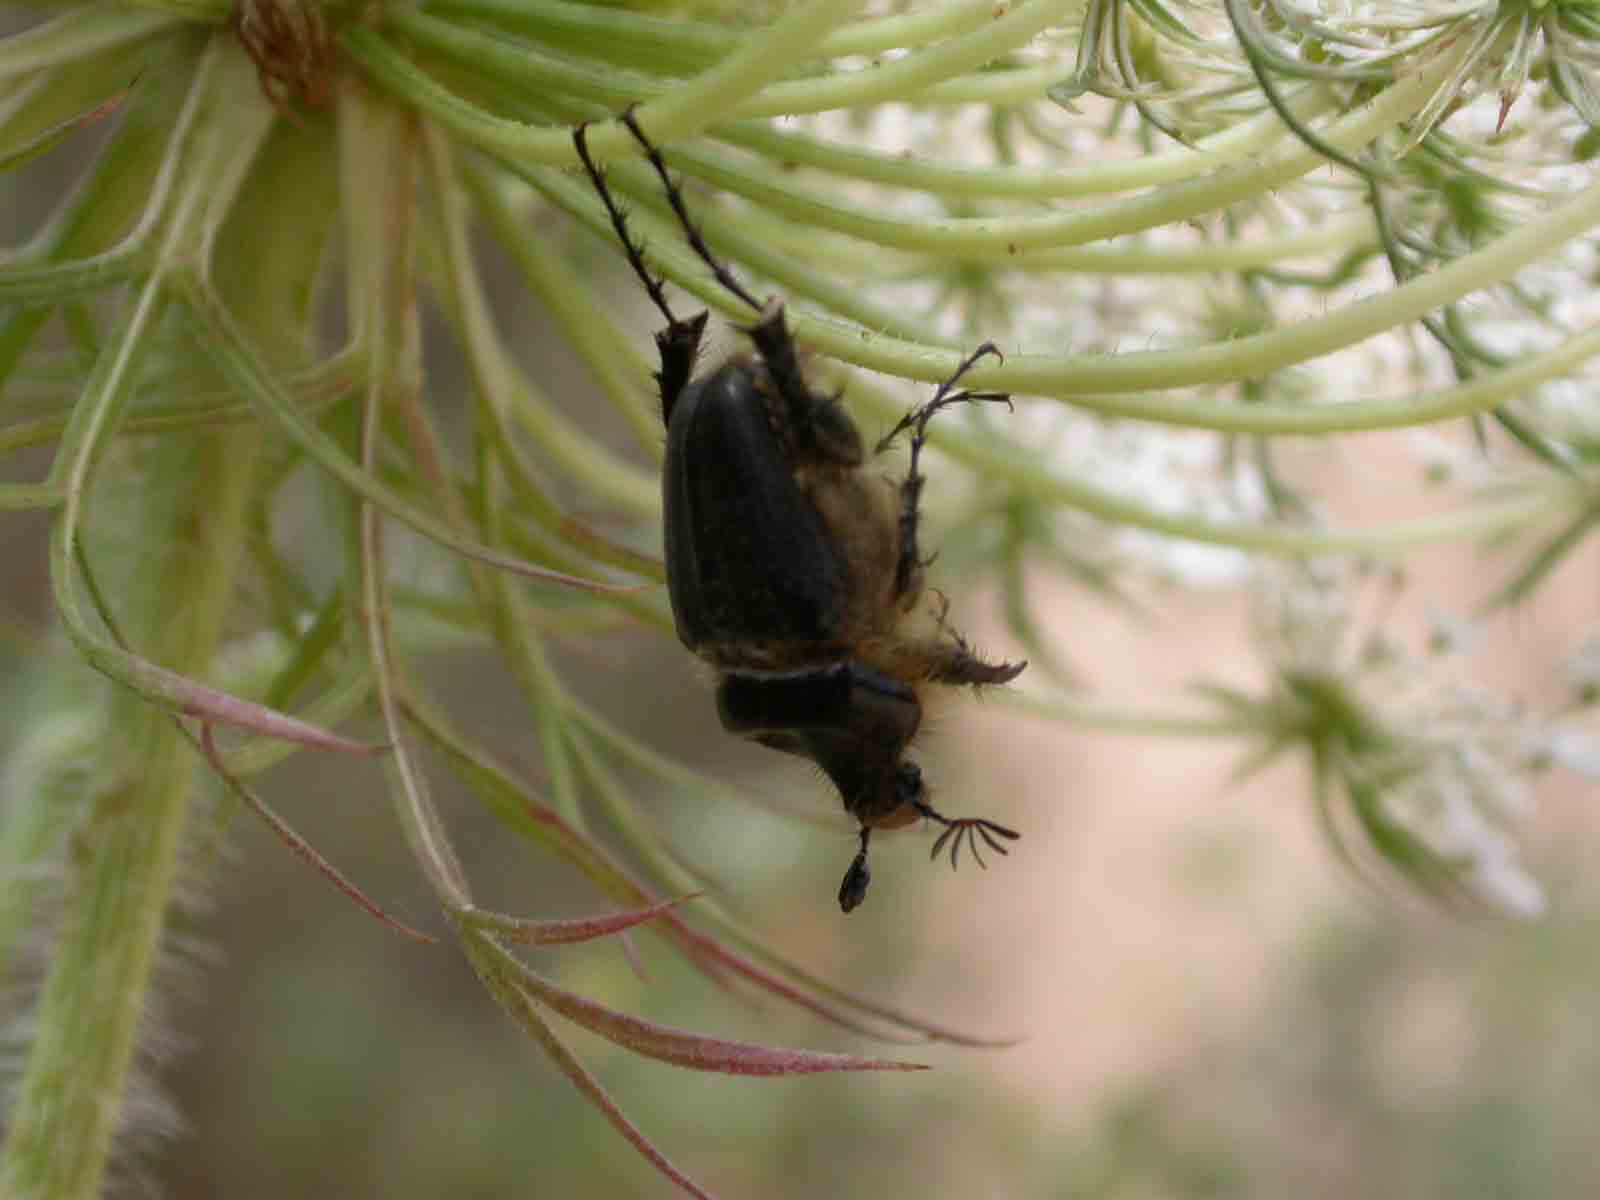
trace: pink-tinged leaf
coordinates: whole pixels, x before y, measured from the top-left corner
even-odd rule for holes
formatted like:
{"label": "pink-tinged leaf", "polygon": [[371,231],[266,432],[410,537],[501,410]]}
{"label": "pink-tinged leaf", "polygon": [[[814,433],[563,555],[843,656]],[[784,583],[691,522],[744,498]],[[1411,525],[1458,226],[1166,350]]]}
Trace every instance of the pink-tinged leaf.
{"label": "pink-tinged leaf", "polygon": [[115,94],[94,108],[87,111],[76,119],[76,124],[82,128],[107,118],[122,108],[133,88],[139,81],[139,75],[136,75],[126,88]]}
{"label": "pink-tinged leaf", "polygon": [[[523,783],[481,751],[469,746],[434,714],[412,697],[404,697],[401,702],[410,720],[439,749],[451,757],[473,787],[491,790],[500,799],[513,800],[528,820],[528,825],[515,827],[576,868],[600,889],[624,904],[647,908],[658,899],[635,881],[602,847],[568,825],[556,812],[532,798]],[[714,981],[728,987],[728,982],[720,970],[691,944],[679,942],[678,947],[690,962]]]}
{"label": "pink-tinged leaf", "polygon": [[128,86],[101,103],[44,130],[35,137],[0,155],[0,171],[8,171],[17,168],[48,152],[82,129],[109,117],[123,107],[137,78]]}
{"label": "pink-tinged leaf", "polygon": [[641,984],[647,985],[652,982],[631,932],[625,931],[620,935],[619,939],[625,959]]}
{"label": "pink-tinged leaf", "polygon": [[[519,1012],[513,1013],[521,1026],[532,1035],[562,1072],[632,1146],[667,1178],[697,1200],[715,1199],[684,1174],[627,1118],[598,1081],[582,1064],[543,1018],[526,994],[514,993]],[[503,1001],[511,1002],[511,997],[501,993]]]}
{"label": "pink-tinged leaf", "polygon": [[370,504],[427,539],[474,560],[531,579],[604,595],[633,595],[658,585],[616,584],[573,576],[508,555],[464,536],[450,523],[428,508],[415,504],[356,461],[297,404],[276,373],[269,369],[259,349],[228,308],[207,289],[184,277],[173,283],[198,324],[201,346],[255,408],[305,452],[306,456]]}
{"label": "pink-tinged leaf", "polygon": [[727,986],[727,971],[742,976],[761,990],[814,1014],[829,1024],[876,1039],[909,1043],[917,1039],[891,1034],[876,1026],[860,1020],[794,985],[780,976],[763,968],[752,960],[729,949],[719,941],[694,929],[674,914],[666,914],[662,919],[691,963],[716,982]]}
{"label": "pink-tinged leaf", "polygon": [[[569,826],[555,810],[524,797],[524,810],[532,821],[550,838],[551,846],[597,885],[626,902],[641,906],[651,905],[656,899],[649,890],[639,884],[597,844]],[[691,930],[672,913],[664,913],[661,921],[686,958],[709,979],[723,987],[729,987],[729,981],[712,957],[698,944],[681,936]]]}
{"label": "pink-tinged leaf", "polygon": [[[672,927],[676,939],[694,946],[694,960],[698,966],[702,957],[747,979],[758,988],[807,1011],[836,1026],[880,1040],[903,1044],[917,1044],[935,1041],[973,1048],[1002,1049],[1017,1045],[1021,1038],[985,1038],[942,1026],[884,1004],[851,994],[812,976],[802,968],[765,949],[762,955],[777,963],[783,974],[762,966],[754,959],[731,949],[721,941],[693,929],[672,913],[665,915],[662,922]],[[891,1031],[861,1018],[857,1012],[898,1028]]]}
{"label": "pink-tinged leaf", "polygon": [[589,525],[572,516],[559,516],[557,526],[560,536],[569,543],[585,551],[592,558],[602,561],[607,561],[660,584],[666,581],[665,563],[661,558],[643,553],[614,541],[600,534]]}
{"label": "pink-tinged leaf", "polygon": [[[385,747],[351,740],[299,719],[208,686],[192,678],[160,666],[134,652],[122,632],[95,579],[81,542],[64,526],[56,533],[59,546],[65,537],[78,564],[91,601],[109,633],[115,648],[104,646],[86,632],[73,635],[97,669],[152,700],[209,724],[222,724],[316,749],[367,756],[384,752]],[[62,599],[65,611],[76,612],[76,600]],[[81,616],[69,619],[68,626],[81,623]]]}
{"label": "pink-tinged leaf", "polygon": [[624,869],[586,835],[574,829],[553,809],[529,798],[524,794],[524,809],[530,820],[551,838],[554,848],[593,880],[608,890],[625,892],[633,897],[633,901],[641,905],[649,904],[651,900],[645,890],[630,879]]}
{"label": "pink-tinged leaf", "polygon": [[438,940],[394,918],[368,897],[291,827],[263,800],[251,789],[228,771],[215,744],[211,725],[203,723],[199,737],[200,745],[211,767],[248,808],[267,825],[289,850],[319,873],[356,905],[390,928],[406,937],[424,944],[433,944]]}
{"label": "pink-tinged leaf", "polygon": [[[998,1049],[1016,1045],[1016,1038],[985,1038],[955,1030],[845,992],[812,977],[801,968],[766,951],[788,975],[800,980],[801,986],[690,926],[680,915],[668,911],[661,915],[658,931],[672,940],[692,965],[714,983],[732,992],[730,975],[742,977],[761,991],[813,1014],[831,1025],[879,1040],[910,1044],[932,1040],[975,1048]],[[527,799],[525,809],[531,819],[551,835],[562,853],[590,878],[614,894],[626,895],[632,903],[647,904],[654,898],[602,850],[569,826],[555,810]],[[861,1013],[898,1028],[894,1032],[854,1014]],[[828,1003],[827,996],[835,998],[839,1003]]]}
{"label": "pink-tinged leaf", "polygon": [[144,661],[141,673],[152,672],[147,678],[165,683],[164,690],[177,704],[183,713],[208,724],[220,724],[321,750],[372,757],[386,751],[386,746],[348,739],[305,721],[262,705],[247,701]]}
{"label": "pink-tinged leaf", "polygon": [[617,934],[660,915],[680,903],[693,897],[685,896],[663,901],[643,908],[589,917],[565,919],[524,919],[479,912],[467,913],[465,920],[517,943],[542,946],[571,944]]}
{"label": "pink-tinged leaf", "polygon": [[769,1077],[848,1071],[913,1071],[926,1069],[925,1065],[849,1055],[764,1046],[711,1037],[652,1023],[617,1011],[555,985],[522,964],[518,977],[523,985],[544,1005],[595,1033],[640,1054],[689,1069],[737,1075]]}
{"label": "pink-tinged leaf", "polygon": [[[1016,1044],[1016,1039],[983,1038],[952,1029],[845,992],[811,976],[804,969],[761,947],[736,929],[730,930],[743,944],[756,946],[760,958],[777,965],[777,971],[690,926],[680,915],[666,911],[650,929],[668,939],[698,971],[734,996],[748,995],[734,989],[736,978],[841,1028],[880,1040],[914,1043],[931,1040],[978,1048],[1001,1048]],[[522,831],[565,860],[619,902],[641,908],[657,903],[657,898],[596,843],[567,824],[555,810],[537,801],[514,775],[466,745],[431,713],[407,700],[407,712],[422,731],[472,777],[505,796],[515,796],[532,827]]]}

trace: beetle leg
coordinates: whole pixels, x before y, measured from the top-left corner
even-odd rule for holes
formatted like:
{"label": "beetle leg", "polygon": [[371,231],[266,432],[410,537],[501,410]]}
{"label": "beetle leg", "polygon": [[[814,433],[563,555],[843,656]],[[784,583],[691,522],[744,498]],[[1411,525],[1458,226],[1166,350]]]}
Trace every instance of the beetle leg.
{"label": "beetle leg", "polygon": [[929,679],[948,684],[980,686],[1002,685],[1016,678],[1028,665],[1026,661],[993,663],[979,658],[964,641],[954,637],[931,646],[921,656],[921,661]]}
{"label": "beetle leg", "polygon": [[1004,684],[1018,676],[1027,666],[1026,661],[1018,663],[990,663],[979,657],[964,636],[948,622],[950,603],[948,596],[938,589],[932,589],[936,611],[933,615],[939,638],[918,656],[930,678],[949,684],[986,685]]}
{"label": "beetle leg", "polygon": [[587,145],[588,123],[583,123],[574,128],[573,139],[577,154],[610,219],[630,265],[645,287],[651,300],[669,324],[655,335],[661,366],[656,376],[661,395],[663,423],[669,424],[674,403],[690,380],[708,315],[705,311],[683,321],[676,317],[666,300],[663,281],[649,271],[643,256],[643,247],[629,232],[624,211],[615,199],[602,173],[591,157]]}
{"label": "beetle leg", "polygon": [[602,202],[631,267],[642,282],[651,300],[669,324],[674,326],[681,323],[672,311],[665,297],[663,280],[650,272],[644,260],[642,244],[635,241],[627,226],[625,213],[616,201],[602,172],[594,162],[587,146],[587,133],[590,122],[577,125],[572,134],[577,154],[594,188]]}
{"label": "beetle leg", "polygon": [[900,543],[901,548],[896,574],[896,594],[903,596],[913,589],[913,581],[919,569],[928,563],[919,557],[917,539],[920,497],[924,481],[918,470],[921,451],[926,442],[926,428],[932,417],[943,408],[970,402],[998,402],[1012,406],[1009,394],[993,392],[954,391],[955,384],[985,356],[1003,357],[993,342],[985,342],[963,361],[929,401],[910,410],[877,445],[876,452],[881,454],[903,431],[912,430],[908,475],[901,488]]}
{"label": "beetle leg", "polygon": [[952,375],[941,384],[932,398],[924,404],[915,406],[905,414],[891,431],[880,440],[874,451],[880,455],[902,433],[915,427],[917,438],[921,438],[927,424],[934,413],[943,407],[972,400],[991,400],[1009,402],[1009,395],[998,393],[976,393],[964,392],[952,394],[952,389],[982,359],[991,355],[1003,361],[1003,355],[994,343],[986,341],[958,365]]}
{"label": "beetle leg", "polygon": [[619,118],[634,137],[661,181],[667,198],[691,248],[711,270],[718,281],[723,287],[759,313],[765,308],[739,281],[727,266],[716,258],[704,241],[700,231],[687,212],[679,186],[672,178],[659,151],[638,125],[634,112],[634,106],[629,106]]}
{"label": "beetle leg", "polygon": [[792,334],[786,323],[783,304],[776,296],[763,305],[710,249],[686,207],[680,186],[672,177],[661,154],[639,125],[631,106],[619,118],[638,143],[661,182],[668,201],[691,248],[723,287],[758,313],[755,323],[743,329],[755,345],[775,390],[786,406],[788,425],[795,435],[794,451],[801,460],[855,465],[862,459],[858,436],[835,398],[815,395],[805,381]]}
{"label": "beetle leg", "polygon": [[945,828],[934,843],[929,858],[937,858],[946,845],[950,846],[950,858],[952,869],[958,866],[959,853],[964,841],[971,849],[972,855],[982,869],[987,869],[978,846],[979,838],[992,850],[1004,856],[1010,852],[998,838],[1013,840],[1020,838],[1020,833],[990,820],[979,818],[965,818],[953,819],[945,817],[924,802],[918,802],[914,807],[925,817],[942,824]]}

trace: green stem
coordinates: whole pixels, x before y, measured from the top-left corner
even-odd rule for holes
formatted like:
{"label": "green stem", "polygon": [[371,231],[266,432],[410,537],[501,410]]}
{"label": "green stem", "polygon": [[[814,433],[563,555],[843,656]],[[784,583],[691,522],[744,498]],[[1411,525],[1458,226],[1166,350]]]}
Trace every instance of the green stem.
{"label": "green stem", "polygon": [[[639,105],[637,119],[656,138],[664,141],[687,137],[735,110],[742,111],[752,94],[808,54],[814,44],[858,7],[860,0],[815,0],[795,7],[770,27],[747,36],[738,50],[701,75]],[[385,39],[366,29],[353,28],[344,35],[344,50],[382,85],[480,147],[518,160],[570,165],[576,163],[569,127],[540,127],[496,117],[450,93],[400,55]],[[638,152],[628,132],[619,125],[608,123],[596,128],[589,142],[597,159]],[[450,32],[444,23],[408,18],[402,11],[392,19],[414,37],[430,28],[443,37]],[[595,68],[596,82],[605,82],[606,71]],[[1044,0],[1034,0],[1034,7],[1044,7]]]}
{"label": "green stem", "polygon": [[173,14],[142,10],[132,5],[84,5],[22,33],[7,36],[0,44],[0,80],[26,75],[56,65],[75,62],[95,52],[150,36],[181,19]]}
{"label": "green stem", "polygon": [[[126,750],[121,762],[102,761],[102,770],[116,783],[106,788],[76,838],[70,900],[38,1010],[29,1055],[0,1169],[0,1193],[46,1200],[88,1200],[101,1195],[104,1164],[121,1119],[141,1016],[146,1006],[159,941],[177,880],[181,837],[189,819],[196,761],[171,718],[136,694],[117,690],[106,723]],[[168,547],[167,570],[143,572],[145,587],[122,594],[146,643],[157,643],[159,657],[178,672],[203,674],[219,645],[247,532],[246,510],[260,439],[243,429],[206,440],[196,449],[188,473],[164,472],[161,491],[142,518],[161,516],[164,522],[142,524],[147,545]],[[182,495],[183,504],[168,505],[172,495]]]}
{"label": "green stem", "polygon": [[[1063,0],[1028,0],[974,31],[891,61],[879,61],[872,69],[835,72],[813,78],[774,82],[736,107],[713,115],[716,120],[732,115],[740,117],[770,117],[902,101],[914,96],[918,99],[948,85],[965,72],[979,72],[993,62],[1021,48],[1063,17]],[[1066,73],[1053,65],[1043,74],[1052,80]],[[1033,96],[1042,96],[1047,84],[1042,77]],[[1014,72],[998,72],[1002,80]]]}
{"label": "green stem", "polygon": [[[1565,476],[1542,477],[1445,512],[1397,519],[1363,529],[1219,520],[1166,510],[1062,472],[1033,453],[1024,452],[1000,438],[974,435],[946,435],[933,431],[932,440],[949,456],[993,481],[1006,480],[1020,494],[1082,512],[1108,522],[1187,540],[1292,558],[1342,554],[1395,556],[1419,546],[1449,541],[1486,539],[1574,512],[1593,503],[1591,487]],[[866,408],[888,427],[903,414],[905,401],[863,376],[856,376],[849,389],[852,402]]]}
{"label": "green stem", "polygon": [[[960,164],[835,143],[808,134],[781,131],[764,123],[748,122],[713,131],[724,140],[783,163],[792,163],[885,185],[955,197],[1047,200],[1089,196],[1176,184],[1251,159],[1282,139],[1286,132],[1276,113],[1264,112],[1187,146],[1118,161],[1039,166]],[[1325,112],[1331,100],[1319,91],[1297,106],[1297,116],[1306,121]]]}
{"label": "green stem", "polygon": [[[1059,397],[1102,415],[1237,433],[1314,435],[1410,427],[1483,411],[1578,368],[1600,352],[1600,327],[1590,328],[1545,351],[1453,387],[1393,399],[1379,398],[1315,406],[1293,403],[1242,404],[1151,394],[1147,390],[1251,379],[1340,350],[1503,281],[1600,225],[1600,184],[1496,240],[1431,272],[1320,317],[1266,332],[1186,349],[1094,355],[1009,353],[1004,364],[985,363],[970,373],[972,386]],[[801,342],[848,363],[908,379],[937,383],[948,377],[963,351],[941,347],[930,337],[897,336],[872,319],[857,327],[792,309],[790,320]],[[675,283],[736,320],[746,317],[742,303],[725,291],[690,252],[672,239],[647,211],[635,211],[632,222],[647,235],[651,263]],[[568,175],[539,169],[517,171],[601,236],[611,237],[608,220],[591,190]],[[803,268],[772,260],[755,262],[801,294],[818,294],[802,282]],[[762,260],[762,250],[719,223],[728,248],[752,260]],[[850,300],[829,294],[817,298],[868,315]],[[623,184],[634,177],[625,166],[611,172]],[[916,333],[897,321],[892,324],[902,334]]]}
{"label": "green stem", "polygon": [[[751,163],[695,145],[675,147],[665,154],[675,168],[756,202],[796,222],[842,233],[882,246],[960,256],[1016,266],[1027,266],[1026,252],[1046,248],[1074,246],[1142,232],[1199,218],[1286,186],[1325,165],[1324,157],[1297,141],[1255,160],[1128,199],[1091,208],[1059,212],[943,217],[885,215],[880,204],[850,202],[779,176],[768,163]],[[1324,141],[1345,151],[1356,151],[1406,122],[1430,97],[1441,69],[1437,66],[1393,85],[1352,112],[1331,121],[1318,132]]]}
{"label": "green stem", "polygon": [[1246,720],[1128,708],[1069,697],[1037,697],[1021,692],[1001,691],[997,699],[1009,709],[1059,723],[1064,723],[1099,732],[1155,737],[1230,738],[1261,734],[1261,723]]}
{"label": "green stem", "polygon": [[[363,401],[360,470],[374,475],[386,419],[402,418],[421,402],[423,383],[421,321],[415,275],[419,141],[417,126],[399,109],[382,103],[357,81],[340,95],[339,150],[345,232],[348,241],[346,285],[349,308],[367,354],[367,387]],[[396,813],[413,853],[442,904],[456,906],[470,904],[471,890],[413,750],[398,704],[403,685],[401,664],[395,659],[388,588],[388,562],[383,550],[383,513],[370,496],[362,496],[358,530],[363,624],[377,698],[391,747],[384,766]],[[453,512],[438,523],[453,534]]]}
{"label": "green stem", "polygon": [[146,697],[180,710],[189,699],[181,676],[103,637],[81,602],[75,583],[81,531],[91,481],[105,446],[118,427],[144,363],[161,331],[167,284],[178,263],[207,237],[207,205],[214,210],[233,194],[228,181],[237,184],[241,162],[249,162],[267,130],[271,113],[259,102],[259,94],[240,87],[244,72],[217,67],[219,60],[234,65],[214,52],[203,59],[192,81],[184,119],[198,112],[199,130],[186,148],[185,185],[174,198],[164,241],[154,269],[116,335],[105,346],[68,421],[48,482],[65,493],[51,543],[51,580],[59,619],[78,651],[96,669]]}
{"label": "green stem", "polygon": [[[658,17],[625,9],[553,0],[433,0],[428,9],[432,14],[457,13],[483,19],[535,39],[580,48],[611,61],[633,63],[656,71],[683,66],[701,69],[737,49],[744,35],[726,25],[695,21],[684,16]],[[873,54],[904,49],[967,33],[995,19],[994,0],[963,0],[957,3],[894,16],[866,18],[834,29],[816,45],[819,57]]]}
{"label": "green stem", "polygon": [[1026,265],[1031,276],[1054,271],[1109,275],[1161,275],[1281,269],[1298,262],[1321,263],[1330,257],[1377,249],[1373,217],[1363,210],[1325,216],[1315,227],[1286,233],[1254,236],[1249,240],[1181,245],[1137,245],[1066,247],[1029,254]]}
{"label": "green stem", "polygon": [[[138,480],[113,477],[119,491],[98,513],[91,502],[107,492],[99,468],[145,362],[168,334],[163,289],[178,261],[189,261],[217,229],[273,117],[248,62],[216,41],[191,75],[181,77],[189,92],[170,152],[184,159],[151,275],[113,337],[107,339],[66,427],[51,479],[65,494],[52,545],[51,567],[61,621],[83,656],[124,687],[107,689],[105,727],[117,736],[101,741],[93,809],[80,821],[62,915],[0,1166],[0,1193],[48,1200],[88,1200],[101,1194],[108,1155],[124,1121],[141,1019],[148,1010],[161,935],[180,873],[181,847],[193,800],[195,760],[174,718],[151,700],[182,705],[173,679],[205,675],[220,645],[250,527],[249,510],[262,439],[252,429],[166,440],[141,454]],[[111,644],[80,602],[76,570],[92,552],[108,559],[114,620],[137,650]]]}
{"label": "green stem", "polygon": [[[1085,393],[1135,391],[1254,379],[1346,348],[1385,331],[1404,326],[1441,307],[1508,280],[1521,268],[1555,253],[1600,225],[1600,185],[1594,185],[1492,242],[1429,273],[1320,317],[1268,332],[1188,349],[1109,355],[1012,353],[1003,364],[982,366],[969,376],[970,386],[1076,399]],[[897,376],[935,383],[948,377],[960,355],[841,327],[801,315],[794,317],[797,336],[811,346],[855,364]],[[653,258],[671,265],[674,279],[719,307],[733,307],[712,281],[676,270],[676,253],[652,246]],[[1287,406],[1264,418],[1256,408],[1251,430],[1273,433],[1308,419],[1305,410]],[[1323,432],[1395,424],[1392,417],[1367,427],[1320,415],[1313,418]],[[1103,404],[1100,411],[1149,418],[1138,403]],[[1246,424],[1213,427],[1243,429]]]}

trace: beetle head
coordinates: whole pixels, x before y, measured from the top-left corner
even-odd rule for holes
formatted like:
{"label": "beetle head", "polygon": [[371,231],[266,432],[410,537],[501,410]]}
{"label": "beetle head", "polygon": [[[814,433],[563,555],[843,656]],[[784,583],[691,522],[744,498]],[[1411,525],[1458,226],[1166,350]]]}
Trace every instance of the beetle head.
{"label": "beetle head", "polygon": [[870,822],[873,827],[883,829],[899,828],[912,824],[920,818],[927,805],[926,796],[927,792],[919,765],[908,760],[901,760],[896,766],[892,783],[892,806],[880,816]]}
{"label": "beetle head", "polygon": [[[868,862],[868,845],[873,829],[897,828],[911,823],[926,812],[925,790],[919,765],[900,759],[887,779],[888,786],[884,794],[853,794],[841,790],[847,809],[861,820],[860,848],[842,880],[838,895],[841,910],[848,914],[863,902],[871,881],[871,872]],[[882,812],[876,817],[867,816],[872,812]]]}
{"label": "beetle head", "polygon": [[899,828],[915,822],[926,797],[921,769],[916,763],[901,757],[908,739],[884,736],[885,731],[869,728],[862,730],[808,730],[803,737],[803,754],[817,763],[837,787],[846,810],[865,827],[888,829]]}

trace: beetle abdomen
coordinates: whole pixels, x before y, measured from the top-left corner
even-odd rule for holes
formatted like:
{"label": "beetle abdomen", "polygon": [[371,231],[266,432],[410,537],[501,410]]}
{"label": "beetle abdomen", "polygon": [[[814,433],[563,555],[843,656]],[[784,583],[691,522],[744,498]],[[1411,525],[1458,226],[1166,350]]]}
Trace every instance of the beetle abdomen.
{"label": "beetle abdomen", "polygon": [[665,555],[671,601],[680,640],[689,648],[724,662],[783,660],[782,645],[829,643],[839,640],[850,601],[850,579],[846,561],[810,500],[796,483],[791,463],[775,431],[775,419],[757,367],[734,361],[686,387],[672,410],[664,469]]}

